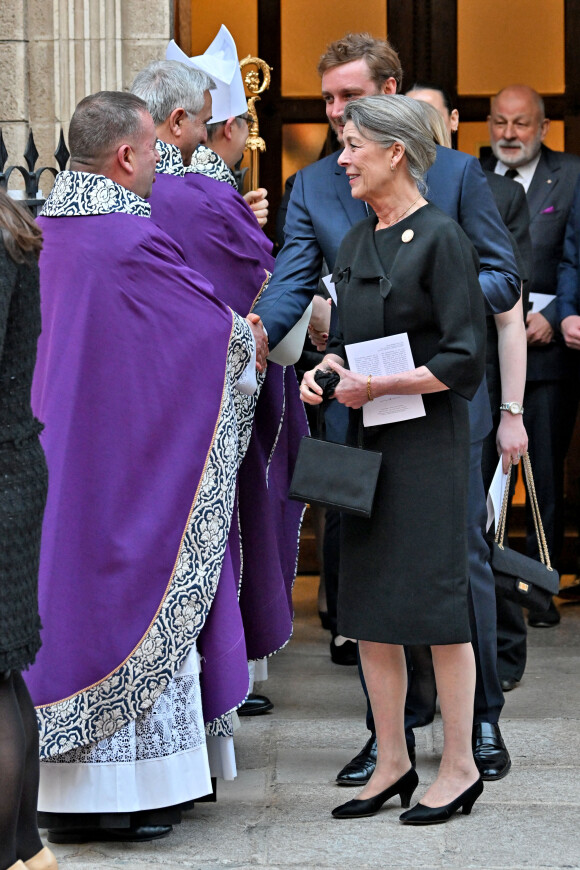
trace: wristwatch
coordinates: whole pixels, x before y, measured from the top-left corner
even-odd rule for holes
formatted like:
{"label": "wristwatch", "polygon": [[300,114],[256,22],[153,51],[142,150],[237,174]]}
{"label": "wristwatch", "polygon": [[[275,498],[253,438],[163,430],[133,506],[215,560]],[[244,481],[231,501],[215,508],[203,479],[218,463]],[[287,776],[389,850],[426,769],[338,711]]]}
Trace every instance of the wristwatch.
{"label": "wristwatch", "polygon": [[500,410],[509,411],[513,415],[523,414],[524,409],[522,405],[516,402],[510,402],[506,403],[500,403]]}

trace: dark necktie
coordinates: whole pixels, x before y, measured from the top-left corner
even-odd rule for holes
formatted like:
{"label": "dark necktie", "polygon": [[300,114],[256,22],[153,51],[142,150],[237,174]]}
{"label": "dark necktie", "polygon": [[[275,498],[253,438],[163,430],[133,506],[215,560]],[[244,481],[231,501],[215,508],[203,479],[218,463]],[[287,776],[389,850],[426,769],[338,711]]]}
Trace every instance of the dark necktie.
{"label": "dark necktie", "polygon": [[517,170],[512,168],[506,171],[505,176],[506,178],[515,179],[518,175],[519,174]]}

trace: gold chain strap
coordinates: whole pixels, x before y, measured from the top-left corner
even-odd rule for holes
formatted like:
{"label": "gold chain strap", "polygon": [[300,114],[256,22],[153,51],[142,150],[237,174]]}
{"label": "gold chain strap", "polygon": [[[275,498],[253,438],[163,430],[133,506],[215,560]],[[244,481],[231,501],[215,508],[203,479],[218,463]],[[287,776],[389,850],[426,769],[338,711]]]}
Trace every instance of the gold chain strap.
{"label": "gold chain strap", "polygon": [[496,527],[495,541],[501,549],[503,549],[504,543],[504,538],[506,527],[507,512],[509,499],[512,464],[511,459],[510,462],[507,475],[506,484],[501,508]]}
{"label": "gold chain strap", "polygon": [[551,564],[549,553],[540,514],[530,460],[528,451],[523,458],[524,469],[529,497],[533,516],[536,534],[538,542],[541,561],[549,571],[553,570]]}
{"label": "gold chain strap", "polygon": [[[523,457],[523,463],[528,493],[539,549],[541,561],[549,571],[553,570],[551,563],[543,526],[541,519],[529,455],[527,451]],[[499,547],[503,549],[510,488],[512,465],[510,461],[502,504],[496,527],[495,540]]]}

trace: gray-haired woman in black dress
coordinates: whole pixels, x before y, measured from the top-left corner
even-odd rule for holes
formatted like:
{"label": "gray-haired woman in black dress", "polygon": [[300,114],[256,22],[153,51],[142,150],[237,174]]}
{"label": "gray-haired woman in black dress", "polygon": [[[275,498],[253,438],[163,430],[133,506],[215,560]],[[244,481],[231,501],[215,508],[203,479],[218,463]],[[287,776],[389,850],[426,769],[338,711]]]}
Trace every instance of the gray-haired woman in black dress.
{"label": "gray-haired woman in black dress", "polygon": [[[334,396],[351,409],[351,437],[356,438],[362,406],[380,396],[422,394],[426,416],[364,429],[364,446],[381,452],[383,457],[372,518],[368,520],[343,515],[338,610],[338,632],[357,641],[376,726],[378,752],[375,772],[358,798],[333,810],[336,818],[355,818],[376,813],[387,799],[398,794],[406,807],[419,780],[409,763],[404,730],[404,710],[407,682],[403,645],[426,644],[431,646],[444,727],[444,749],[438,776],[417,805],[400,817],[404,823],[427,824],[445,821],[461,807],[466,815],[483,789],[471,752],[475,667],[468,623],[466,517],[469,450],[468,400],[473,396],[484,374],[485,316],[475,251],[458,224],[424,199],[423,174],[435,160],[435,145],[417,102],[402,96],[377,96],[350,102],[345,110],[344,151],[338,162],[345,167],[353,196],[367,201],[375,213],[349,231],[338,252],[333,278],[337,289],[340,333],[332,338],[320,368],[333,370],[341,376]],[[416,369],[397,374],[380,376],[353,373],[345,368],[345,345],[407,332]],[[313,372],[306,372],[300,389],[303,401],[316,405],[322,398]]]}
{"label": "gray-haired woman in black dress", "polygon": [[21,674],[33,661],[40,646],[37,588],[41,528],[47,488],[47,469],[38,436],[41,426],[33,416],[30,404],[30,391],[40,327],[40,302],[37,258],[42,244],[40,231],[31,217],[0,189],[0,772],[0,869],[56,870],[57,863],[51,851],[42,845],[36,822],[38,787],[38,729],[35,711]]}

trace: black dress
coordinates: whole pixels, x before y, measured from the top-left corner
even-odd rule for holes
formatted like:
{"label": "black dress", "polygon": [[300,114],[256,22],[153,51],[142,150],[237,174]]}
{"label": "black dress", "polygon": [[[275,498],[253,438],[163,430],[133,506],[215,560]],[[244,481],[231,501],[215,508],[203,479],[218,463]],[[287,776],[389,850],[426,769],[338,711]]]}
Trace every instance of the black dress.
{"label": "black dress", "polygon": [[38,434],[42,427],[33,416],[30,403],[30,390],[36,355],[36,346],[40,328],[40,309],[38,267],[32,256],[23,264],[17,264],[8,256],[0,235],[0,673],[13,669],[22,670],[32,663],[40,646],[40,625],[37,596],[38,571],[41,528],[47,488],[47,469]]}
{"label": "black dress", "polygon": [[[396,644],[450,644],[470,641],[467,596],[467,493],[469,458],[469,429],[467,400],[473,396],[483,376],[485,356],[485,315],[476,252],[459,225],[430,203],[392,227],[375,233],[375,216],[353,227],[341,244],[333,274],[337,290],[340,334],[329,342],[328,351],[346,358],[344,344],[407,332],[416,368],[425,364],[450,390],[423,395],[426,415],[417,419],[364,428],[364,447],[381,451],[383,457],[373,514],[370,520],[343,515],[338,608],[338,631],[346,637]],[[350,411],[349,442],[356,443],[361,411]]]}

